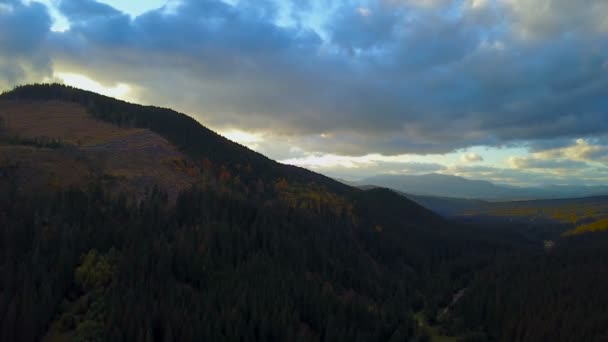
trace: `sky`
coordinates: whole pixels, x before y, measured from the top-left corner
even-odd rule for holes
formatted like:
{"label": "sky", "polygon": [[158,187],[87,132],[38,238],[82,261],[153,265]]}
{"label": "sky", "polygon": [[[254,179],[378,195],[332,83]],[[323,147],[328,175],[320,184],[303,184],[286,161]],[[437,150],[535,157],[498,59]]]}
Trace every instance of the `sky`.
{"label": "sky", "polygon": [[520,186],[555,184],[586,185],[608,184],[608,1],[602,0],[223,0],[0,0],[0,91],[31,82],[60,82],[139,103],[170,107],[186,113],[225,136],[282,162],[302,166],[334,177],[355,180],[378,174],[409,174],[442,173]]}

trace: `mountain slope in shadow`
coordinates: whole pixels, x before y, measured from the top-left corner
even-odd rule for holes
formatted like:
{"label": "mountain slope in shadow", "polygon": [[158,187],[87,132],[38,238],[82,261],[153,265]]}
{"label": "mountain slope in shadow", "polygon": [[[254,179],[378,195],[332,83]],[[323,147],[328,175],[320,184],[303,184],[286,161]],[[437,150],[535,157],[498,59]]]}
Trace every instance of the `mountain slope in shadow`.
{"label": "mountain slope in shadow", "polygon": [[512,243],[499,240],[479,230],[453,224],[389,189],[359,190],[302,168],[280,164],[218,135],[187,116],[168,109],[137,105],[61,85],[23,86],[0,96],[0,224],[3,228],[0,244],[0,278],[4,280],[0,295],[0,312],[5,312],[0,325],[0,338],[7,341],[66,340],[183,340],[286,340],[319,341],[364,340],[368,341],[409,340],[421,334],[413,318],[413,310],[436,310],[486,257],[512,248]]}

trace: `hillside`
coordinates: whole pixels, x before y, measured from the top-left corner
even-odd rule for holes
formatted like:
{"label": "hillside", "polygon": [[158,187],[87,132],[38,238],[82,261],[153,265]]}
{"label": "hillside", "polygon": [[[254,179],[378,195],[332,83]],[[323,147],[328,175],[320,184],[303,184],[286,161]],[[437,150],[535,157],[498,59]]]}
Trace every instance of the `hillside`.
{"label": "hillside", "polygon": [[[599,290],[607,283],[600,271],[605,267],[607,240],[556,235],[552,249],[544,248],[545,233],[535,224],[548,216],[565,222],[575,217],[581,224],[605,214],[605,198],[497,203],[465,199],[410,196],[414,201],[395,191],[371,186],[360,190],[305,169],[283,165],[220,136],[185,115],[166,109],[142,106],[59,85],[22,86],[0,97],[0,341],[411,341],[536,341],[548,336],[555,341],[573,331],[590,337],[608,333],[597,309],[581,299],[591,287],[601,308],[608,302]],[[443,218],[422,206],[470,217],[502,217],[473,224]],[[551,307],[575,308],[561,314],[561,330],[555,330]],[[588,329],[576,322],[579,312],[591,318]],[[534,299],[522,304],[512,300],[524,296]],[[548,292],[546,286],[555,282],[563,285]],[[593,249],[584,249],[590,239]]]}
{"label": "hillside", "polygon": [[349,191],[348,187],[329,178],[298,167],[280,164],[262,155],[223,137],[205,127],[189,116],[169,109],[150,106],[142,106],[110,98],[102,95],[57,84],[18,87],[12,91],[0,95],[0,100],[8,100],[17,101],[21,103],[34,102],[41,106],[46,106],[49,101],[59,101],[79,105],[96,119],[121,127],[136,128],[143,128],[160,135],[195,162],[199,162],[206,158],[210,160],[216,165],[221,165],[232,170],[242,167],[250,167],[256,170],[257,175],[269,180],[283,178],[289,181],[294,181],[306,183],[315,182],[331,188],[332,191],[342,192]]}
{"label": "hillside", "polygon": [[[359,190],[301,168],[283,165],[219,136],[187,116],[170,110],[136,105],[60,85],[23,86],[0,96],[0,181],[1,271],[0,313],[0,337],[3,341],[124,340],[304,340],[407,340],[421,334],[412,315],[415,309],[437,310],[458,285],[470,277],[482,256],[513,248],[512,242],[496,240],[478,230],[455,226],[417,204],[387,189]],[[453,272],[449,269],[471,263],[465,272]]]}
{"label": "hillside", "polygon": [[39,103],[5,100],[0,100],[0,119],[3,123],[0,137],[5,142],[0,148],[0,161],[14,167],[15,180],[26,192],[43,191],[50,187],[54,189],[66,189],[72,186],[84,186],[93,180],[105,181],[118,191],[134,192],[141,194],[147,188],[158,184],[171,193],[173,199],[178,192],[191,186],[195,181],[194,175],[186,172],[178,172],[177,166],[185,160],[186,156],[163,137],[151,131],[139,128],[119,127],[96,119],[87,113],[84,107],[70,102],[52,101]]}

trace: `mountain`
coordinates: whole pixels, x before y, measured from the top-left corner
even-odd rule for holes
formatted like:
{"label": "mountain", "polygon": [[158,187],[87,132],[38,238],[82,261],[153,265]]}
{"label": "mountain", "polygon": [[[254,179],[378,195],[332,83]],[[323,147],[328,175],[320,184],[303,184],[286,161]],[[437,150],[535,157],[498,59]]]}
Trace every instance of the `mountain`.
{"label": "mountain", "polygon": [[439,174],[427,174],[425,175],[380,175],[367,178],[357,182],[361,185],[373,185],[390,188],[409,194],[415,195],[469,199],[479,199],[491,201],[506,201],[540,199],[572,198],[594,196],[608,194],[608,186],[547,186],[534,188],[503,186],[480,180],[472,180],[456,176]]}
{"label": "mountain", "polygon": [[[40,85],[19,87],[0,96],[0,100],[17,101],[21,106],[25,102],[33,106],[50,106],[51,114],[58,114],[52,112],[53,105],[77,107],[91,117],[115,126],[125,128],[145,129],[162,137],[183,154],[194,161],[199,162],[205,157],[217,165],[233,168],[248,166],[259,171],[259,175],[266,179],[273,179],[284,178],[288,181],[315,182],[330,187],[333,191],[340,192],[347,191],[348,187],[325,176],[294,166],[280,164],[258,153],[225,138],[205,127],[192,118],[184,114],[168,109],[149,106],[142,106],[114,99],[91,92],[55,84],[49,85]],[[56,122],[55,126],[62,125],[66,122]],[[73,128],[78,131],[78,126]]]}
{"label": "mountain", "polygon": [[360,181],[361,184],[368,184],[391,188],[408,194],[460,198],[497,199],[510,198],[524,195],[523,189],[509,188],[496,185],[490,182],[478,180],[471,180],[456,176],[437,174],[428,174],[424,175],[380,175],[367,178]]}
{"label": "mountain", "polygon": [[[495,213],[506,217],[503,223],[474,224],[442,218],[418,203],[448,208],[503,205],[478,200],[412,196],[413,201],[398,192],[377,186],[353,187],[302,168],[283,165],[220,136],[188,116],[169,109],[139,105],[60,85],[22,86],[0,95],[0,341],[391,341],[552,341],[599,340],[608,334],[604,307],[608,305],[606,266],[608,258],[608,234],[557,236],[546,244],[544,234],[538,234],[540,219],[525,225],[509,220],[519,214],[555,215],[564,220],[605,216],[603,198],[577,201],[501,207]],[[481,190],[492,185],[476,183]]]}
{"label": "mountain", "polygon": [[[22,86],[0,96],[0,277],[0,339],[4,341],[73,340],[151,341],[234,340],[369,341],[408,340],[424,335],[412,313],[420,309],[435,310],[473,271],[479,257],[513,249],[513,243],[495,238],[475,228],[457,226],[389,189],[357,189],[301,168],[283,165],[224,138],[185,115],[169,109],[137,105],[61,85]],[[466,271],[455,271],[470,264]]]}

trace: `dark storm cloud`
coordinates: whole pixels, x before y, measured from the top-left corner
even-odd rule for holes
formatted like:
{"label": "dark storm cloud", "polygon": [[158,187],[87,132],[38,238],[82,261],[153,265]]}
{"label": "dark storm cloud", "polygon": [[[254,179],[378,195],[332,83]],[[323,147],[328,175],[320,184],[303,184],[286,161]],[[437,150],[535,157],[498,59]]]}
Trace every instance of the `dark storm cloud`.
{"label": "dark storm cloud", "polygon": [[338,10],[336,15],[331,22],[327,24],[328,31],[330,32],[332,41],[335,45],[346,50],[349,54],[354,54],[362,50],[379,49],[384,48],[392,43],[398,32],[400,19],[404,12],[398,10],[390,11],[386,11],[380,3],[373,7],[361,7],[357,8],[347,4],[345,4]]}
{"label": "dark storm cloud", "polygon": [[0,4],[0,88],[5,89],[16,84],[40,79],[51,74],[51,62],[48,55],[43,49],[48,34],[51,26],[51,19],[45,6],[38,3],[32,3],[26,5],[16,0],[2,0]]}
{"label": "dark storm cloud", "polygon": [[[185,0],[174,9],[159,8],[134,18],[92,0],[62,0],[59,8],[72,24],[69,31],[48,35],[49,21],[47,14],[38,29],[11,17],[19,11],[1,13],[0,25],[15,25],[13,29],[0,34],[2,45],[16,50],[21,44],[37,49],[46,42],[46,53],[55,63],[58,69],[79,72],[105,83],[126,82],[135,86],[142,101],[174,107],[196,115],[214,128],[228,127],[269,132],[276,139],[286,137],[303,150],[355,155],[377,152],[386,154],[446,152],[473,145],[502,145],[520,142],[549,145],[581,136],[603,138],[608,134],[608,25],[604,19],[608,12],[603,0],[590,0],[586,6],[571,6],[572,1],[552,0],[547,13],[534,13],[541,0],[481,1],[378,0],[362,3],[350,1],[293,1],[289,7],[296,25],[277,25],[280,9],[275,1],[242,0],[233,6],[219,0]],[[303,18],[328,14],[319,32],[314,31]],[[20,10],[46,13],[41,5],[16,5]],[[313,13],[321,5],[327,4],[324,13]]]}

